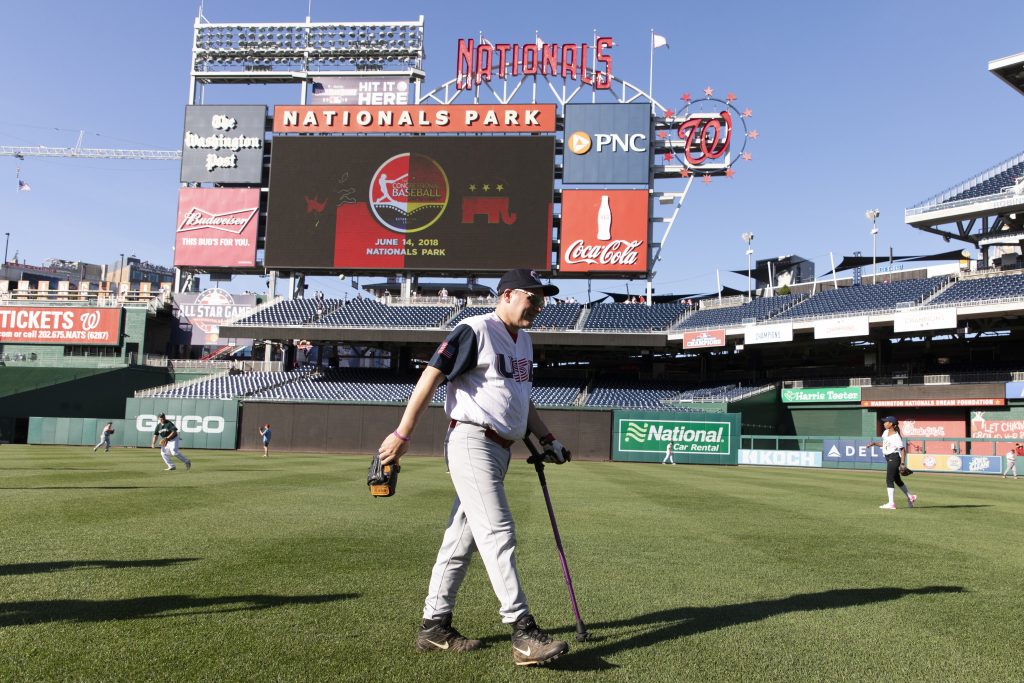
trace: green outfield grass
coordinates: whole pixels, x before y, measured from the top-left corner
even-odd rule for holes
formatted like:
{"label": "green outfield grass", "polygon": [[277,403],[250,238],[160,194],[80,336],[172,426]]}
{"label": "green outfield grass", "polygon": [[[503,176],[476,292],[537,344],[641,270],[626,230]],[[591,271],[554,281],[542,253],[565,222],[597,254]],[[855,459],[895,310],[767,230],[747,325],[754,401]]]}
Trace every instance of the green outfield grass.
{"label": "green outfield grass", "polygon": [[[884,511],[884,473],[868,472],[578,462],[546,471],[582,613],[594,638],[543,670],[517,670],[512,664],[508,628],[497,619],[497,603],[478,559],[461,591],[455,624],[464,634],[484,639],[486,648],[472,653],[416,653],[412,647],[431,565],[451,503],[451,486],[439,459],[405,458],[396,498],[372,500],[364,483],[368,457],[279,455],[266,460],[255,453],[185,451],[196,461],[192,472],[166,472],[155,450],[118,449],[105,456],[87,448],[4,446],[0,448],[0,681],[471,681],[494,680],[773,681],[1021,681],[1024,675],[1022,647],[1024,479],[916,474],[908,482],[920,497],[917,510]],[[534,468],[518,460],[506,480],[519,531],[519,565],[534,614],[541,626],[572,642],[573,618]]]}

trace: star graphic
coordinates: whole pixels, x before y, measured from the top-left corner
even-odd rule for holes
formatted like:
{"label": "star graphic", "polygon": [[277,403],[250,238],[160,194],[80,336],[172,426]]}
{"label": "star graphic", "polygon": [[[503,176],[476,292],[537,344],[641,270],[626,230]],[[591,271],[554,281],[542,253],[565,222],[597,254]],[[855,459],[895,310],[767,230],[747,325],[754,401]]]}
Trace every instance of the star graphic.
{"label": "star graphic", "polygon": [[731,92],[727,94],[726,100],[730,103],[736,100],[736,95]]}
{"label": "star graphic", "polygon": [[679,172],[681,177],[686,178],[690,176],[690,172],[684,167]]}
{"label": "star graphic", "polygon": [[690,93],[686,92],[679,98],[685,102],[689,103],[691,101],[692,97]]}
{"label": "star graphic", "polygon": [[712,182],[711,177],[710,175],[706,174],[703,177],[703,183],[705,184],[709,184]]}
{"label": "star graphic", "polygon": [[748,136],[752,139],[756,140],[759,136],[759,132],[755,129],[756,130],[751,130],[748,134]]}
{"label": "star graphic", "polygon": [[673,117],[675,113],[674,110],[668,109],[664,111],[664,117],[667,119]]}
{"label": "star graphic", "polygon": [[482,190],[485,192],[489,191],[490,190],[490,186],[489,184],[485,184],[482,186]]}
{"label": "star graphic", "polygon": [[751,153],[747,152],[743,152],[741,155],[742,160],[748,161],[752,160],[752,156]]}
{"label": "star graphic", "polygon": [[477,187],[476,185],[471,183],[468,187],[468,189],[470,192],[474,192],[475,191]]}
{"label": "star graphic", "polygon": [[666,152],[664,155],[664,160],[667,162],[673,159],[674,155],[670,152]]}
{"label": "star graphic", "polygon": [[714,91],[712,87],[708,86],[703,91],[706,97],[711,98],[714,92]]}
{"label": "star graphic", "polygon": [[725,172],[726,177],[732,178],[735,174],[735,172],[732,168],[728,168]]}
{"label": "star graphic", "polygon": [[495,190],[498,192],[502,192],[504,189],[504,185],[499,183],[495,186]]}
{"label": "star graphic", "polygon": [[752,110],[749,108],[745,108],[740,116],[745,118],[747,117],[751,117],[752,115]]}
{"label": "star graphic", "polygon": [[663,139],[667,138],[667,131],[659,131],[658,133],[658,137],[662,139]]}

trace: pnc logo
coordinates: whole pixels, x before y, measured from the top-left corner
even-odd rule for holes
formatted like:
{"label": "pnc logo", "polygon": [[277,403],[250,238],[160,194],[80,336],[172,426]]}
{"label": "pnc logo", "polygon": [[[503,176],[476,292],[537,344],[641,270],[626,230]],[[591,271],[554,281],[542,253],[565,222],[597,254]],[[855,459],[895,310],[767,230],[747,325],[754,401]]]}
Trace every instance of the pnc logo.
{"label": "pnc logo", "polygon": [[[225,419],[220,416],[209,416],[187,415],[180,416],[172,415],[167,415],[167,419],[175,424],[181,433],[196,433],[219,434],[225,432]],[[157,416],[152,414],[139,414],[136,419],[136,429],[140,432],[152,432],[159,423]]]}
{"label": "pnc logo", "polygon": [[585,131],[576,131],[570,135],[567,142],[567,146],[572,153],[579,155],[583,155],[590,151],[592,144],[591,138]]}

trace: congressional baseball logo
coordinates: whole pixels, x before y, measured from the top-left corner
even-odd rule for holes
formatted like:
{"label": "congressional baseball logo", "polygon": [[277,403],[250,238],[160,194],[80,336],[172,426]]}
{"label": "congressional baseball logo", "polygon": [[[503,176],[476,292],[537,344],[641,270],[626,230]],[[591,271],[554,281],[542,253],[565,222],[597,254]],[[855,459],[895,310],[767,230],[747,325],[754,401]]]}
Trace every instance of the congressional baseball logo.
{"label": "congressional baseball logo", "polygon": [[570,135],[567,141],[567,146],[572,153],[579,155],[585,154],[591,150],[592,146],[592,141],[590,136],[584,131],[576,131]]}
{"label": "congressional baseball logo", "polygon": [[374,173],[370,184],[369,197],[371,211],[381,225],[391,231],[403,234],[419,232],[433,225],[445,211],[449,200],[449,183],[443,168],[434,160],[422,154],[403,153],[386,160]]}

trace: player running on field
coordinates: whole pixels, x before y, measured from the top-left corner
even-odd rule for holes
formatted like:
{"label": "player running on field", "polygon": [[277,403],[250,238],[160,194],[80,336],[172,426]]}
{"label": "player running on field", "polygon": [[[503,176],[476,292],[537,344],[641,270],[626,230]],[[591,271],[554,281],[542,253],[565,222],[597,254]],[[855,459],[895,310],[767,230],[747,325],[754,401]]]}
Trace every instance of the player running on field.
{"label": "player running on field", "polygon": [[167,466],[165,470],[170,471],[177,469],[171,459],[172,455],[185,464],[186,472],[191,469],[192,462],[180,452],[180,441],[178,431],[174,423],[168,420],[163,412],[158,417],[158,423],[154,431],[151,447],[156,447],[158,438],[160,439],[160,450],[162,458]]}
{"label": "player running on field", "polygon": [[530,399],[533,369],[532,341],[526,331],[540,312],[546,296],[557,294],[557,287],[543,284],[534,272],[522,269],[509,271],[499,281],[496,311],[464,319],[438,348],[417,383],[398,428],[384,440],[379,449],[382,464],[396,461],[406,452],[413,429],[438,387],[447,378],[446,412],[451,421],[445,442],[445,455],[456,495],[443,539],[432,573],[415,648],[420,651],[439,650],[465,651],[481,647],[481,641],[463,637],[451,624],[457,592],[465,577],[473,551],[479,551],[493,589],[499,600],[501,620],[512,627],[513,660],[517,666],[543,665],[569,650],[566,642],[555,640],[539,628],[530,613],[515,564],[516,532],[503,483],[511,461],[510,446],[529,431],[544,437],[540,440],[554,453],[548,458],[559,465],[568,459],[570,453],[550,434]]}

